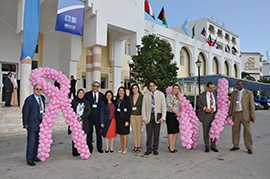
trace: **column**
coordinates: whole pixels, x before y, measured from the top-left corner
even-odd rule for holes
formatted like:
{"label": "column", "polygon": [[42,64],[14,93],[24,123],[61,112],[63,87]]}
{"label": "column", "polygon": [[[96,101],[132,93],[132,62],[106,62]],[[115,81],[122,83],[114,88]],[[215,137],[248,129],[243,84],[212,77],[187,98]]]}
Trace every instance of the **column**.
{"label": "column", "polygon": [[91,48],[87,48],[86,63],[86,90],[89,91],[91,90],[91,85],[93,81],[92,76],[92,53]]}
{"label": "column", "polygon": [[20,62],[20,68],[21,66],[20,75],[20,104],[21,106],[24,104],[24,100],[32,93],[31,81],[30,83],[29,78],[30,77],[32,64],[30,63],[32,62],[30,57],[28,56]]}
{"label": "column", "polygon": [[120,86],[122,86],[121,83],[121,76],[122,76],[121,74],[122,70],[122,66],[113,66],[113,89],[114,89],[113,91],[115,95],[117,95],[117,91]]}
{"label": "column", "polygon": [[93,81],[97,81],[100,82],[101,80],[101,46],[94,46],[92,52],[93,55],[92,56],[93,64],[92,62],[92,67]]}

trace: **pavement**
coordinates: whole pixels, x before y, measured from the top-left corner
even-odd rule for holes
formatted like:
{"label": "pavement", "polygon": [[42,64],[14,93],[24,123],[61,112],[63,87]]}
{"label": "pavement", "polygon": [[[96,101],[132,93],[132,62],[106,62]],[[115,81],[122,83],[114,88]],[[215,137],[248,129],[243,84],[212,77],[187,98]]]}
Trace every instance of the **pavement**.
{"label": "pavement", "polygon": [[[251,129],[253,136],[254,153],[252,155],[248,154],[243,142],[243,127],[241,132],[240,151],[230,152],[232,146],[231,139],[231,126],[226,126],[222,134],[221,140],[218,146],[219,152],[217,153],[211,151],[205,154],[203,141],[201,123],[200,126],[200,135],[198,139],[198,147],[189,151],[182,147],[180,138],[177,139],[176,147],[179,151],[176,153],[169,153],[168,146],[166,124],[162,124],[161,130],[159,150],[159,155],[155,157],[152,153],[148,156],[144,156],[146,134],[144,125],[143,130],[143,138],[142,153],[138,154],[131,153],[133,147],[132,134],[128,135],[128,148],[129,150],[127,154],[120,154],[116,151],[120,149],[120,139],[117,135],[114,148],[114,153],[105,153],[101,154],[97,152],[96,147],[88,160],[81,160],[80,157],[73,157],[71,153],[71,136],[67,134],[67,130],[66,126],[60,127],[55,127],[53,132],[54,140],[51,156],[44,162],[39,162],[34,168],[27,165],[25,160],[26,146],[26,130],[16,133],[0,134],[0,179],[62,179],[60,178],[69,179],[116,178],[120,179],[139,178],[153,178],[157,179],[161,178],[202,179],[228,179],[270,179],[270,117],[270,110],[261,110],[256,112],[256,119],[255,124],[251,124]],[[59,119],[56,120],[64,120],[63,118]]]}

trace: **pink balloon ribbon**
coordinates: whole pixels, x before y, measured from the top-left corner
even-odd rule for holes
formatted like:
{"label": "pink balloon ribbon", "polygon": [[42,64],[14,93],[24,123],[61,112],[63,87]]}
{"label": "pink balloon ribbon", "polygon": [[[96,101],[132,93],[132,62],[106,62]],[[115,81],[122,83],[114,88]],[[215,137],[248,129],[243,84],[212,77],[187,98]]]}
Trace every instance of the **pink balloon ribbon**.
{"label": "pink balloon ribbon", "polygon": [[[52,132],[54,123],[60,108],[61,109],[66,120],[65,122],[69,125],[72,133],[72,137],[75,145],[82,159],[88,159],[90,155],[89,149],[84,136],[84,132],[80,123],[78,122],[76,114],[71,107],[71,99],[67,98],[70,88],[70,82],[68,78],[60,71],[53,69],[47,68],[43,68],[39,67],[39,68],[32,70],[29,80],[32,82],[32,86],[39,84],[43,87],[43,93],[49,97],[50,101],[45,111],[43,119],[40,125],[39,140],[38,151],[38,155],[42,161],[46,161],[49,156],[50,149],[52,142]],[[45,80],[45,78],[50,79],[57,81],[60,85],[60,89],[59,89],[50,83]]]}

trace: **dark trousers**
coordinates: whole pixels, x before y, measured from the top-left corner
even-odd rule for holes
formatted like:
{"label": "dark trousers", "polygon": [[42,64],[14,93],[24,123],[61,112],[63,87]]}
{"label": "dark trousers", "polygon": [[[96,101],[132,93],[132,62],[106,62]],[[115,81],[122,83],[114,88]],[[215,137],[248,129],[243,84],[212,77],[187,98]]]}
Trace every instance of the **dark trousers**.
{"label": "dark trousers", "polygon": [[38,133],[38,131],[31,131],[27,130],[27,144],[26,159],[27,163],[33,163],[33,160],[36,159],[37,159],[37,155],[38,143],[39,138]]}
{"label": "dark trousers", "polygon": [[95,126],[96,136],[96,141],[97,141],[96,145],[98,150],[101,150],[102,149],[102,145],[101,130],[100,122],[96,119],[95,120],[90,122],[89,133],[87,135],[87,144],[90,150],[90,152],[93,151],[93,147],[92,143],[93,139],[93,126]]}
{"label": "dark trousers", "polygon": [[75,91],[70,91],[69,95],[68,93],[68,98],[72,99],[71,98],[71,94],[73,94],[73,99],[75,99]]}
{"label": "dark trousers", "polygon": [[[147,139],[146,143],[147,151],[157,151],[159,146],[160,127],[160,122],[158,125],[155,121],[155,114],[153,113],[151,113],[151,117],[150,121],[146,126]],[[152,142],[154,136],[153,148],[152,146]]]}
{"label": "dark trousers", "polygon": [[11,98],[12,94],[11,92],[6,92],[5,95],[5,106],[9,106],[11,102]]}
{"label": "dark trousers", "polygon": [[74,145],[75,145],[72,139],[72,155],[75,156],[79,156],[80,155]]}
{"label": "dark trousers", "polygon": [[[205,116],[205,117],[202,123],[203,127],[203,135],[205,146],[205,147],[209,148],[210,147],[209,140],[209,134],[211,126],[211,124],[214,119],[215,114],[206,113]],[[211,148],[212,148],[216,147],[215,142],[215,140],[211,140]]]}

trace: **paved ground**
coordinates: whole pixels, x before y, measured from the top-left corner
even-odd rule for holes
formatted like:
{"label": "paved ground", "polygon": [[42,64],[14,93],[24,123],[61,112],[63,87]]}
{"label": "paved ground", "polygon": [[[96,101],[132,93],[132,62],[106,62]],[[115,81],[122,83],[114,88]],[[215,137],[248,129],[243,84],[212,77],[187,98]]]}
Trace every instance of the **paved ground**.
{"label": "paved ground", "polygon": [[[129,153],[125,154],[118,154],[117,152],[105,154],[99,154],[95,149],[89,160],[82,160],[78,157],[71,156],[71,137],[67,135],[67,128],[58,128],[54,130],[54,137],[53,156],[43,163],[37,163],[37,167],[31,167],[26,164],[25,160],[26,138],[26,131],[20,134],[6,135],[0,136],[0,178],[3,179],[22,179],[26,178],[28,179],[37,178],[41,179],[62,178],[68,179],[79,178],[153,178],[167,178],[212,179],[243,178],[270,179],[270,173],[269,166],[270,164],[270,111],[256,111],[257,119],[254,125],[252,123],[252,128],[254,147],[254,155],[248,155],[243,143],[243,139],[241,135],[241,150],[233,153],[229,150],[232,146],[231,141],[231,127],[227,126],[223,132],[221,141],[218,147],[219,153],[209,152],[211,153],[204,153],[204,147],[202,137],[202,131],[200,127],[199,145],[197,149],[189,150],[182,148],[180,139],[178,139],[177,144],[178,153],[172,154],[167,150],[168,145],[166,135],[166,125],[162,124],[159,153],[158,157],[153,155],[145,156],[142,154],[134,154],[130,152],[133,148],[132,135],[129,135],[128,142]],[[119,149],[120,145],[119,137],[117,137],[115,144],[115,150]],[[143,144],[145,144],[145,129],[143,135]],[[143,145],[143,152],[146,146]]]}

